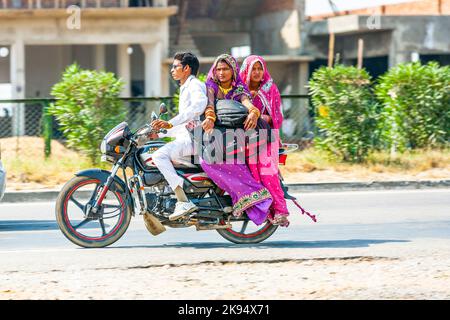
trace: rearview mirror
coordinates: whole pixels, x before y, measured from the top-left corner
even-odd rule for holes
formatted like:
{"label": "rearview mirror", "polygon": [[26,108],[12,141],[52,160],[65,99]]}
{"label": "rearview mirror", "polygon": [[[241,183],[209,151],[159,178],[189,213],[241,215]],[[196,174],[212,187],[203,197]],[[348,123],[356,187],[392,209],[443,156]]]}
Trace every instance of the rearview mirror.
{"label": "rearview mirror", "polygon": [[163,103],[161,103],[160,106],[159,111],[160,115],[164,114],[168,112],[167,106]]}

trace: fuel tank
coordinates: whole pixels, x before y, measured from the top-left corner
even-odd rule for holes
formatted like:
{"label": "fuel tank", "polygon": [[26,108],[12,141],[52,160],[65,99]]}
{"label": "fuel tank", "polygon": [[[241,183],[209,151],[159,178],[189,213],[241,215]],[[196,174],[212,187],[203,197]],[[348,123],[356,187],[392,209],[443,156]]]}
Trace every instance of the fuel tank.
{"label": "fuel tank", "polygon": [[152,157],[153,153],[166,144],[166,143],[167,142],[155,140],[157,141],[152,141],[146,144],[138,150],[138,159],[142,166],[144,168],[148,170],[157,168],[153,161]]}
{"label": "fuel tank", "polygon": [[[156,166],[153,160],[153,153],[163,146],[168,143],[164,141],[156,140],[148,143],[139,149],[138,153],[138,157],[142,167],[148,170],[155,169]],[[198,172],[202,171],[201,167],[193,162],[193,157],[189,156],[190,157],[184,157],[172,162],[176,169],[189,169],[195,171],[193,172]]]}

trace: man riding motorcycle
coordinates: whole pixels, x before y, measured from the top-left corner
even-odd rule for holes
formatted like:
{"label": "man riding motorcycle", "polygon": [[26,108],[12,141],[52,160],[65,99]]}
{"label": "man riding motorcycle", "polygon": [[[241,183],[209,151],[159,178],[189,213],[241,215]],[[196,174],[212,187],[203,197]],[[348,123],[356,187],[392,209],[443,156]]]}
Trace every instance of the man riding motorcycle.
{"label": "man riding motorcycle", "polygon": [[189,52],[175,53],[173,64],[171,70],[171,74],[174,80],[179,81],[180,86],[179,107],[179,114],[170,120],[166,121],[158,119],[150,123],[155,130],[164,129],[169,129],[168,135],[176,138],[174,141],[167,144],[155,152],[153,156],[153,160],[157,167],[163,175],[176,195],[177,200],[175,210],[169,217],[170,220],[175,220],[197,210],[197,206],[191,201],[189,201],[183,189],[183,179],[177,174],[172,162],[180,158],[193,155],[194,151],[193,143],[186,127],[187,124],[196,125],[200,123],[200,116],[204,113],[207,103],[206,89],[205,84],[196,78],[199,67],[199,62],[196,56]]}

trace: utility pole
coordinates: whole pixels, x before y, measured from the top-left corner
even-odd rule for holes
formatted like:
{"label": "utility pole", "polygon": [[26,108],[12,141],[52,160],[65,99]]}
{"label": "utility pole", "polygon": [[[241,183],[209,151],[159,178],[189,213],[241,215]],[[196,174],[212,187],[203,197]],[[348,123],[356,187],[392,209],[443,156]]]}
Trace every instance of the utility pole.
{"label": "utility pole", "polygon": [[358,48],[357,65],[358,69],[362,69],[363,63],[363,55],[364,45],[364,41],[363,39],[359,39],[358,42]]}
{"label": "utility pole", "polygon": [[[328,62],[328,67],[332,68],[334,63],[335,40],[335,34],[332,32],[330,32],[329,39],[329,43]],[[334,14],[334,15],[338,15],[339,10],[335,3],[334,4],[333,0],[328,0],[330,6]]]}
{"label": "utility pole", "polygon": [[332,68],[333,67],[334,55],[335,40],[335,36],[334,33],[330,33],[329,38],[329,44],[328,61],[328,67]]}

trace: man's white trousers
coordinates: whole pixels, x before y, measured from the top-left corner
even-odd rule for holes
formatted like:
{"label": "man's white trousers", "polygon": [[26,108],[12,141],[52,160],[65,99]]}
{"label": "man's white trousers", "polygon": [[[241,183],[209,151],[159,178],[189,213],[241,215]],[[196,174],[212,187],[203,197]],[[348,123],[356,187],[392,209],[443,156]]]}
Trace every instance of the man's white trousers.
{"label": "man's white trousers", "polygon": [[153,161],[168,182],[173,191],[178,186],[183,187],[183,179],[177,174],[173,165],[171,161],[179,159],[185,157],[193,155],[193,144],[189,136],[185,137],[177,137],[175,141],[170,142],[159,149],[153,154]]}

